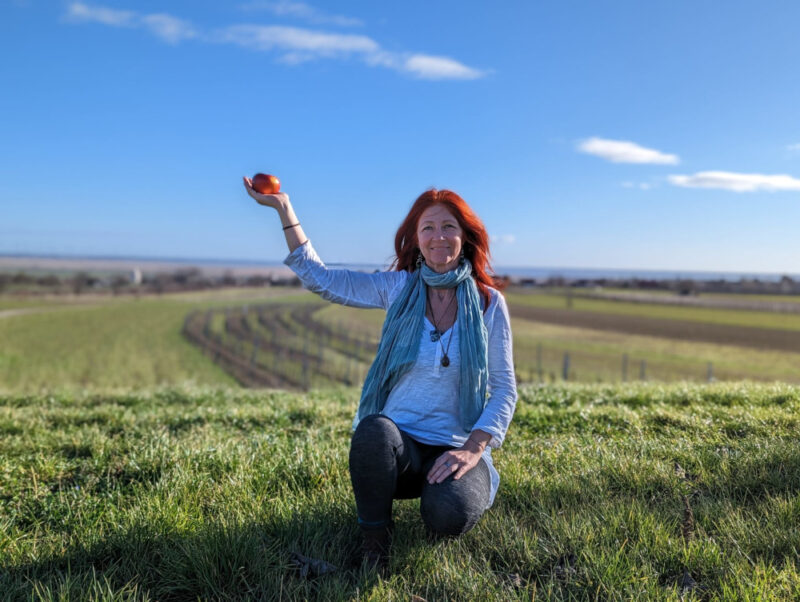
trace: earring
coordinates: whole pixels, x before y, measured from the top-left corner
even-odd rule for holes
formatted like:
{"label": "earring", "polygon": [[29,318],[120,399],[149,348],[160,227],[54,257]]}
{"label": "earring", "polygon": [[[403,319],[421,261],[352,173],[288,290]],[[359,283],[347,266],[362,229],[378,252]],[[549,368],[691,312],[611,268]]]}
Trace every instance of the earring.
{"label": "earring", "polygon": [[416,261],[416,265],[418,269],[421,265],[423,261],[423,257],[421,253],[419,253]]}

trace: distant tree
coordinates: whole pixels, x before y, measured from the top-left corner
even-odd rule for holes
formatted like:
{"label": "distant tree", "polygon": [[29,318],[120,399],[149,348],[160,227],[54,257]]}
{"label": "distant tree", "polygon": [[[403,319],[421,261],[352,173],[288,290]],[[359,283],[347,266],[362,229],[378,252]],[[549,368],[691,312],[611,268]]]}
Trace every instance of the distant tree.
{"label": "distant tree", "polygon": [[72,289],[75,294],[79,295],[83,292],[90,286],[93,284],[93,278],[87,273],[82,271],[75,274],[72,279]]}
{"label": "distant tree", "polygon": [[28,284],[32,282],[32,277],[21,271],[19,271],[12,277],[11,282],[14,284]]}
{"label": "distant tree", "polygon": [[159,273],[153,278],[152,283],[152,288],[157,294],[161,294],[169,288],[169,284],[170,278],[169,274],[163,273]]}
{"label": "distant tree", "polygon": [[112,277],[110,284],[113,294],[116,295],[120,294],[126,288],[129,283],[130,279],[123,275],[117,274]]}
{"label": "distant tree", "polygon": [[183,287],[196,282],[201,279],[201,273],[199,269],[195,268],[187,268],[185,269],[181,269],[173,273],[172,278],[173,282]]}
{"label": "distant tree", "polygon": [[36,281],[38,285],[47,287],[51,288],[55,288],[60,285],[60,281],[58,277],[52,274],[39,277]]}
{"label": "distant tree", "polygon": [[222,284],[225,286],[236,286],[237,282],[233,274],[230,270],[226,270],[222,277]]}

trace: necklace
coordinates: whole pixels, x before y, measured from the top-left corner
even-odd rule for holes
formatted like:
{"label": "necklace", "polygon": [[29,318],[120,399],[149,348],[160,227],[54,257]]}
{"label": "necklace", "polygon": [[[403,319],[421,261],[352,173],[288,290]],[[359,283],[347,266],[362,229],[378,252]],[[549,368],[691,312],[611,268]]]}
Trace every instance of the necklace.
{"label": "necklace", "polygon": [[[448,337],[447,347],[445,348],[441,340],[442,333],[439,329],[435,316],[430,298],[430,289],[428,289],[428,299],[431,304],[431,314],[434,325],[434,329],[431,333],[431,340],[434,342],[438,341],[442,350],[442,356],[440,362],[443,367],[448,367],[450,364],[448,353],[453,334],[453,328],[451,325],[451,330],[449,338]],[[457,296],[454,294],[444,313],[446,315]]]}

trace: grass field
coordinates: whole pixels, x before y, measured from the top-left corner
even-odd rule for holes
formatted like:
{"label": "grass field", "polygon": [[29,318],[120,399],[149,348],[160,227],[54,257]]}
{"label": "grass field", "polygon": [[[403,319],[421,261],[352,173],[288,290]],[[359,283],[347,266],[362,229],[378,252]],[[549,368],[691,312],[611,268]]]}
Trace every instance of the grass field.
{"label": "grass field", "polygon": [[[0,310],[30,310],[36,313],[0,316],[0,599],[186,600],[191,599],[271,599],[474,600],[690,599],[773,600],[800,598],[800,447],[800,389],[787,385],[723,384],[553,384],[525,387],[505,446],[494,457],[503,479],[497,501],[473,532],[458,540],[428,540],[413,500],[396,503],[397,532],[390,576],[385,579],[351,565],[358,543],[346,462],[350,424],[358,395],[357,388],[328,388],[304,394],[244,389],[181,335],[185,316],[193,310],[228,307],[231,315],[248,306],[246,320],[253,331],[264,328],[251,308],[266,302],[288,348],[303,349],[310,324],[296,310],[320,301],[293,288],[197,292],[136,299],[83,297],[62,305],[50,299],[0,299]],[[564,351],[572,355],[571,379],[619,381],[621,355],[630,356],[630,380],[637,378],[638,362],[646,361],[650,380],[703,380],[708,361],[720,378],[800,381],[800,354],[548,324],[514,317],[515,353],[520,377],[538,379],[534,357],[541,346],[545,381],[558,380]],[[321,326],[375,343],[384,313],[329,305],[310,315]],[[321,349],[326,367],[362,376],[368,364],[335,347]],[[308,579],[291,563],[294,552],[338,566],[332,574]],[[227,338],[224,311],[214,315],[211,328]],[[325,387],[336,381],[319,377],[310,384]],[[269,361],[292,362],[273,353]]]}
{"label": "grass field", "polygon": [[[786,386],[725,385],[605,386],[571,385],[524,388],[505,446],[494,455],[502,480],[497,500],[473,531],[457,540],[428,540],[413,500],[395,503],[397,527],[389,576],[385,579],[350,565],[359,544],[347,468],[349,427],[358,394],[356,389],[305,394],[201,388],[3,396],[0,400],[0,591],[5,599],[180,600],[262,599],[465,600],[634,600],[788,600],[800,597],[800,449],[797,444],[800,389]],[[337,566],[331,574],[307,578],[291,563],[294,552]]]}
{"label": "grass field", "polygon": [[26,303],[18,302],[17,309],[35,310],[39,312],[0,318],[0,391],[35,391],[69,387],[141,387],[181,383],[211,384],[235,386],[234,380],[206,358],[181,335],[184,317],[193,308],[226,305],[232,303],[262,302],[299,294],[296,289],[263,289],[188,293],[158,297],[87,298],[85,303],[51,304],[41,305],[42,300],[32,299]]}
{"label": "grass field", "polygon": [[[650,380],[669,381],[686,380],[699,382],[707,379],[709,362],[713,367],[713,377],[718,380],[745,380],[800,382],[800,354],[776,350],[747,348],[735,346],[596,330],[536,322],[521,318],[516,318],[512,307],[512,327],[514,335],[515,359],[519,379],[524,382],[538,381],[537,346],[542,348],[542,380],[548,382],[561,379],[564,353],[569,352],[572,360],[570,378],[590,382],[622,381],[622,357],[627,354],[629,363],[628,380],[639,380],[641,361],[646,362],[646,378]],[[329,305],[315,314],[314,318],[336,329],[353,331],[377,341],[384,314],[377,310],[366,310]]]}
{"label": "grass field", "polygon": [[[685,321],[734,326],[741,326],[783,330],[800,331],[800,315],[767,312],[695,307],[682,307],[652,304],[630,303],[591,299],[573,298],[571,308],[577,312],[593,312],[601,314],[612,314],[628,316],[638,316],[668,320]],[[507,295],[509,304],[551,308],[565,308],[567,303],[565,295],[543,294],[529,294],[512,292]]]}
{"label": "grass field", "polygon": [[[705,299],[714,299],[746,301],[762,301],[784,303],[800,303],[800,295],[758,294],[734,293],[700,292],[698,296]],[[647,290],[616,288],[603,288],[602,291],[608,293],[628,295],[634,298],[638,296],[644,296],[661,295],[674,297],[677,293],[667,290]]]}
{"label": "grass field", "polygon": [[[313,295],[290,288],[261,288],[206,291],[139,298],[84,296],[59,300],[50,298],[21,299],[0,297],[0,344],[0,390],[33,392],[64,388],[156,386],[195,384],[237,386],[232,377],[215,365],[180,334],[184,318],[192,310],[229,307],[233,311],[263,303],[320,304],[321,309],[313,314],[312,321],[333,330],[373,344],[377,341],[384,315],[383,311],[358,309],[326,304]],[[577,324],[557,324],[528,320],[514,309],[537,303],[563,303],[563,298],[510,293],[518,378],[523,382],[551,382],[562,378],[564,353],[570,353],[569,379],[585,382],[639,380],[643,371],[648,381],[707,380],[711,363],[713,379],[800,382],[800,352],[726,344],[595,329]],[[303,324],[291,321],[295,330],[280,341],[299,350],[308,347],[331,368],[350,382],[366,373],[368,359],[353,360],[332,349],[321,350],[315,336],[306,341]],[[213,316],[212,330],[226,338],[223,312]],[[314,372],[308,380],[311,386],[330,386],[332,379]],[[640,311],[652,311],[652,306],[603,302],[617,310],[632,307]],[[791,337],[794,331],[762,328],[759,332]],[[662,319],[663,324],[708,324],[686,320]],[[605,314],[622,323],[635,318],[620,313]],[[690,313],[698,317],[697,308],[665,308]],[[299,373],[302,368],[283,361],[282,367]],[[283,359],[272,357],[262,357],[269,367]],[[762,312],[736,312],[757,315],[756,323],[763,323]],[[35,313],[8,316],[7,311],[30,311]],[[249,356],[252,346],[242,349]],[[252,313],[249,322],[257,327]],[[589,315],[577,309],[575,315]]]}
{"label": "grass field", "polygon": [[561,378],[564,352],[571,356],[571,379],[586,381],[617,382],[623,380],[622,359],[625,354],[628,358],[628,380],[640,379],[641,361],[645,362],[646,379],[666,382],[680,380],[700,382],[707,380],[709,362],[715,380],[743,380],[800,382],[800,354],[769,350],[759,350],[719,344],[686,341],[538,323],[520,319],[512,319],[515,347],[515,359],[520,380],[527,382],[539,381],[536,358],[537,346],[542,348],[542,379],[547,382]]}

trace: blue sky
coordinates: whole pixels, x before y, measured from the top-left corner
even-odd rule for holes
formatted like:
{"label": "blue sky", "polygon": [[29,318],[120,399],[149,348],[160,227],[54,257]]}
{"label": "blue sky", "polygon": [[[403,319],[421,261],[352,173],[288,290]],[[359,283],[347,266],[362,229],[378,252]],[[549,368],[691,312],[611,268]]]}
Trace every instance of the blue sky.
{"label": "blue sky", "polygon": [[0,8],[0,253],[193,257],[279,261],[286,255],[278,218],[245,195],[240,177],[262,171],[279,176],[319,254],[329,262],[385,263],[391,256],[394,233],[415,197],[431,186],[456,190],[477,210],[493,238],[494,265],[785,272],[800,273],[800,49],[796,34],[800,6],[795,2],[522,2],[433,1],[415,2],[174,1],[47,2],[10,0]]}

